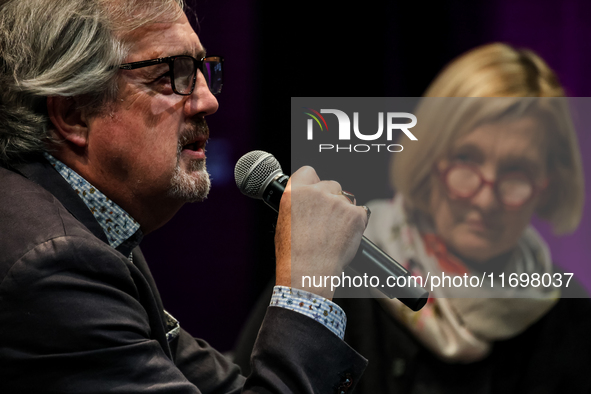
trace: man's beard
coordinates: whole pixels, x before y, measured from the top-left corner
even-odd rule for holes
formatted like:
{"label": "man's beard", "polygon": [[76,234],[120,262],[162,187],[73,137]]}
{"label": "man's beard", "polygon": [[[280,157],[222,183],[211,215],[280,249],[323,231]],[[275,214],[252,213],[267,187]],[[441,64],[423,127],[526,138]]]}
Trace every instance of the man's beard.
{"label": "man's beard", "polygon": [[189,168],[186,170],[182,168],[181,157],[183,147],[187,141],[189,141],[195,133],[208,135],[209,133],[206,123],[203,121],[196,124],[194,130],[185,134],[179,142],[177,150],[177,163],[171,181],[171,187],[167,193],[170,197],[187,202],[200,202],[206,199],[211,186],[209,175],[206,168],[206,159],[196,160],[191,160],[188,164]]}
{"label": "man's beard", "polygon": [[171,187],[168,193],[169,196],[186,202],[200,202],[206,199],[210,189],[211,183],[206,167],[205,159],[201,160],[193,160],[189,163],[189,167],[188,171],[181,168],[180,161],[178,161],[171,179]]}

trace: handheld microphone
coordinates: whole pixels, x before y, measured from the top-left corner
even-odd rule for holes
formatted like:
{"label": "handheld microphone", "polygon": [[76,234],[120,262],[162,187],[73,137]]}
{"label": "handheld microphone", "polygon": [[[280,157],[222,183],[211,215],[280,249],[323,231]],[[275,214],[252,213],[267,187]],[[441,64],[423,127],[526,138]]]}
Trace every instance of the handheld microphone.
{"label": "handheld microphone", "polygon": [[[235,178],[237,186],[243,194],[250,197],[263,200],[266,204],[277,212],[279,211],[280,201],[290,176],[283,174],[280,164],[273,155],[263,151],[251,151],[240,158],[235,167]],[[349,267],[360,273],[364,272],[368,275],[378,276],[380,283],[386,283],[389,277],[397,278],[403,276],[408,280],[403,282],[409,284],[405,287],[393,287],[385,286],[376,288],[390,298],[397,298],[412,310],[418,311],[426,304],[429,294],[425,289],[419,286],[411,286],[410,275],[406,269],[369,240],[364,235],[357,253]]]}

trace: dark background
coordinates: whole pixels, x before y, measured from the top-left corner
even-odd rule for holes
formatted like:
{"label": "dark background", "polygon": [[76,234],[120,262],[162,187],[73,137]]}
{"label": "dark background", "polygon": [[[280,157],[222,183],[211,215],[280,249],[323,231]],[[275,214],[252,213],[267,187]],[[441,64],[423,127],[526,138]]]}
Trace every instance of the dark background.
{"label": "dark background", "polygon": [[[591,96],[591,23],[591,2],[584,0],[545,1],[541,0],[489,0],[485,2],[451,0],[427,1],[303,2],[265,2],[230,0],[186,0],[196,13],[193,25],[208,53],[226,57],[224,92],[219,96],[220,110],[208,119],[211,135],[207,155],[213,188],[205,203],[186,205],[167,225],[147,236],[142,246],[157,282],[166,307],[192,335],[205,339],[222,351],[230,350],[260,290],[270,280],[274,269],[273,228],[276,217],[261,202],[242,196],[233,182],[233,166],[240,156],[253,149],[268,150],[278,158],[286,173],[290,173],[290,97],[383,97],[419,97],[442,67],[452,59],[477,45],[498,41],[532,49],[542,56],[557,73],[569,96]],[[557,239],[552,237],[546,226],[539,225],[557,262],[568,268],[570,262],[588,262],[591,221],[588,198],[582,225],[575,234]],[[579,133],[583,158],[591,143],[587,129]],[[577,274],[591,278],[591,264],[584,264]],[[591,183],[591,163],[586,163],[586,184]]]}

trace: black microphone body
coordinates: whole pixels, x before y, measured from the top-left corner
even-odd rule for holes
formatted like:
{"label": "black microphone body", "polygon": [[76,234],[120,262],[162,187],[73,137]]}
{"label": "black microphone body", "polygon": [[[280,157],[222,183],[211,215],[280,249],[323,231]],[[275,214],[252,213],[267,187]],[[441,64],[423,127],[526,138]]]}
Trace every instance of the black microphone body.
{"label": "black microphone body", "polygon": [[[356,272],[378,277],[382,286],[376,288],[390,298],[397,298],[407,306],[414,311],[418,311],[426,304],[429,294],[425,289],[419,286],[411,286],[410,275],[406,269],[363,235],[360,246],[350,266]],[[253,164],[248,163],[242,167],[250,165],[250,172],[245,172],[246,176],[240,176],[237,169],[241,163],[241,158],[236,165],[236,181],[241,191],[247,196],[261,199],[270,207],[278,213],[281,198],[290,177],[281,172],[281,168],[277,162],[277,168],[266,169],[270,174],[267,179],[258,182],[259,190],[255,193],[245,191],[245,184],[252,173],[256,173],[257,163]],[[408,286],[400,287],[384,285],[391,277],[390,283],[394,283],[397,277],[405,276]],[[257,162],[276,160],[271,154],[265,154],[271,157],[264,157]],[[262,151],[253,151],[243,157],[253,153]],[[259,179],[264,178],[266,174],[262,174]]]}
{"label": "black microphone body", "polygon": [[290,177],[284,174],[281,174],[274,177],[274,178],[265,189],[263,192],[262,199],[266,204],[277,212],[279,212],[280,201],[283,193],[285,189],[287,183]]}

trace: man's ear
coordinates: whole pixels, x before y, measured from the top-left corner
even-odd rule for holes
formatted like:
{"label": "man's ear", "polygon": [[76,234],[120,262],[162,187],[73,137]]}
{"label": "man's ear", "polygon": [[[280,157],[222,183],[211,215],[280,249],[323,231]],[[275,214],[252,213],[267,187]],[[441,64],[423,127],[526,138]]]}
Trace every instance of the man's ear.
{"label": "man's ear", "polygon": [[57,96],[51,96],[47,98],[47,108],[49,117],[55,128],[55,132],[62,138],[81,148],[85,148],[88,143],[88,127],[86,121],[86,117],[83,111],[79,108],[77,100],[71,97]]}

